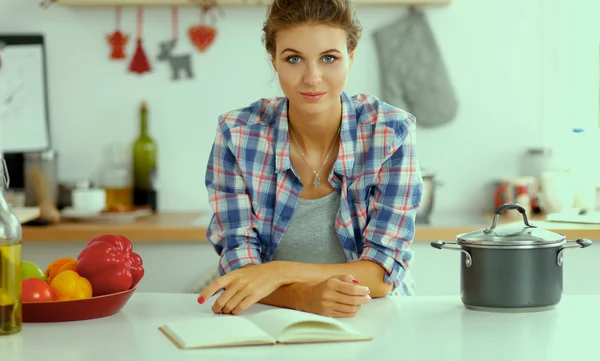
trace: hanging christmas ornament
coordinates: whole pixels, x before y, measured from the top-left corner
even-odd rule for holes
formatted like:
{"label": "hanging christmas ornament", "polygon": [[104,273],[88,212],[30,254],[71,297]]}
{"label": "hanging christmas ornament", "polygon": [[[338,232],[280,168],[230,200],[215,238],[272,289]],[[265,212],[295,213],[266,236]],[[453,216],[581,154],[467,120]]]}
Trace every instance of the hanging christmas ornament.
{"label": "hanging christmas ornament", "polygon": [[[191,26],[188,30],[188,35],[192,44],[201,52],[205,52],[213,43],[217,34],[217,30],[214,25],[216,22],[216,17],[214,14],[213,9],[216,5],[213,1],[201,7],[201,19],[199,25]],[[206,19],[207,14],[211,16],[211,24],[207,24]]]}
{"label": "hanging christmas ornament", "polygon": [[142,7],[138,7],[137,18],[137,34],[136,49],[131,62],[129,66],[129,71],[134,73],[141,74],[151,71],[151,67],[147,57],[143,49],[142,44],[142,31],[143,11]]}
{"label": "hanging christmas ornament", "polygon": [[2,49],[4,48],[5,44],[5,43],[0,41],[0,70],[2,67],[2,56],[1,58]]}
{"label": "hanging christmas ornament", "polygon": [[125,59],[126,55],[124,49],[129,39],[129,35],[122,33],[120,29],[121,27],[121,7],[117,7],[115,11],[115,31],[111,34],[107,35],[108,42],[111,47],[110,59],[116,60]]}
{"label": "hanging christmas ornament", "polygon": [[178,8],[175,6],[172,7],[172,39],[159,43],[159,54],[156,60],[163,61],[167,61],[170,65],[172,74],[171,79],[174,80],[179,80],[181,72],[183,71],[187,79],[193,78],[194,74],[193,74],[190,54],[183,54],[177,55],[171,54],[177,44],[179,28],[178,25]]}

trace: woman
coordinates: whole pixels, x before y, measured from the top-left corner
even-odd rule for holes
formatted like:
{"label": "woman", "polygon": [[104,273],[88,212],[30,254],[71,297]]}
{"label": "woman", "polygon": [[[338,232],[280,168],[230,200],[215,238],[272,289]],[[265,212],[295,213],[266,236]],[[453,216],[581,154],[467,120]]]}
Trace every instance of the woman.
{"label": "woman", "polygon": [[344,90],[361,30],[349,0],[273,0],[263,30],[263,40],[286,97],[260,100],[245,108],[221,115],[206,174],[206,184],[214,213],[206,235],[220,257],[219,276],[201,292],[197,302],[202,303],[224,288],[211,309],[217,313],[240,314],[256,302],[335,317],[351,317],[373,297],[382,297],[394,290],[402,294],[412,295],[410,278],[407,273],[412,253],[410,249],[414,234],[414,220],[422,196],[422,180],[415,153],[415,120],[413,116],[367,95],[348,96]]}

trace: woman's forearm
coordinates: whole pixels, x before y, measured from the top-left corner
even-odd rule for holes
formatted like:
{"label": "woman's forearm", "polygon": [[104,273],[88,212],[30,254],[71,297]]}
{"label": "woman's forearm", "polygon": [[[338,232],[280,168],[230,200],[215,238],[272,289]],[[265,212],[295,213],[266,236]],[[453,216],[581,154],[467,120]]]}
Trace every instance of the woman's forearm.
{"label": "woman's forearm", "polygon": [[280,287],[269,295],[260,300],[259,303],[279,307],[299,310],[303,310],[303,307],[301,295],[310,284],[298,282],[285,285]]}
{"label": "woman's forearm", "polygon": [[[336,275],[345,274],[351,274],[362,285],[370,288],[370,296],[374,298],[383,297],[391,291],[393,286],[384,282],[385,271],[380,265],[374,262],[365,260],[351,262],[338,264],[315,264],[281,261],[273,261],[279,263],[277,268],[282,270],[287,280],[286,284],[289,285],[300,282],[311,284],[316,284]],[[290,292],[289,296],[293,297],[295,292]]]}

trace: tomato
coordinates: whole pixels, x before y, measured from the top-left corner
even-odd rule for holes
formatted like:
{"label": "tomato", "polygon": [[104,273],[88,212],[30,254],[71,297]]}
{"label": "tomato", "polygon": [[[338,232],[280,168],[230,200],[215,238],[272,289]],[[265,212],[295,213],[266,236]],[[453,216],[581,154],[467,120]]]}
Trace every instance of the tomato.
{"label": "tomato", "polygon": [[49,284],[41,279],[37,278],[29,278],[22,281],[22,300],[24,303],[39,302],[56,301],[56,296]]}

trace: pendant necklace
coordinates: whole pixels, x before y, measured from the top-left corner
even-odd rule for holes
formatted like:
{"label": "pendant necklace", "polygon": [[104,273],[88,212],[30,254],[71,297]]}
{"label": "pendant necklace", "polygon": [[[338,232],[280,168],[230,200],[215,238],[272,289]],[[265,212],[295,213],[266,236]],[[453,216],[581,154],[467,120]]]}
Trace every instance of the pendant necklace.
{"label": "pendant necklace", "polygon": [[[293,138],[300,152],[303,159],[308,166],[315,175],[315,180],[313,181],[313,185],[317,188],[319,187],[320,183],[320,178],[319,173],[320,171],[326,163],[335,143],[336,143],[336,137],[333,141],[329,151],[326,156],[320,168],[316,171],[314,170],[308,161],[305,157],[305,154],[303,150],[295,136],[289,127],[289,131]],[[338,130],[337,134],[340,135],[339,134],[341,130],[341,124]]]}

